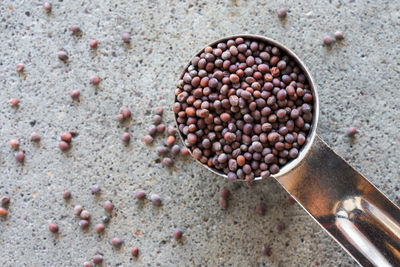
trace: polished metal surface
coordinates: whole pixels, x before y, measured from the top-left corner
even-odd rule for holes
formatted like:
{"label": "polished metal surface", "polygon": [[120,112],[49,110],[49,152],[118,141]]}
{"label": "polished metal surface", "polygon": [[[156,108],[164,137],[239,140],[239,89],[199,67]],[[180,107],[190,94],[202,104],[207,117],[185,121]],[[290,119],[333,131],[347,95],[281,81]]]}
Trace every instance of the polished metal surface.
{"label": "polished metal surface", "polygon": [[301,162],[290,171],[275,178],[327,232],[359,263],[364,266],[400,266],[400,209],[395,205],[364,177],[354,169],[317,136],[310,149]]}
{"label": "polished metal surface", "polygon": [[[314,82],[308,70],[303,63],[291,50],[274,40],[262,36],[252,35],[236,35],[221,39],[210,44],[212,46],[219,42],[239,37],[256,39],[278,47],[296,61],[303,71],[307,78],[314,96],[313,111],[313,122],[305,145],[299,153],[299,157],[285,165],[278,173],[273,176],[315,220],[333,238],[362,266],[400,266],[400,209],[364,177],[354,169],[338,155],[316,134],[316,130],[319,116],[319,104],[318,93]],[[222,177],[228,178],[225,174],[217,171],[197,161],[203,166]],[[189,63],[185,68],[180,78],[184,75]],[[183,137],[178,130],[180,138],[184,141]],[[201,53],[203,49],[196,54],[197,56]],[[261,176],[254,179],[261,180]]]}

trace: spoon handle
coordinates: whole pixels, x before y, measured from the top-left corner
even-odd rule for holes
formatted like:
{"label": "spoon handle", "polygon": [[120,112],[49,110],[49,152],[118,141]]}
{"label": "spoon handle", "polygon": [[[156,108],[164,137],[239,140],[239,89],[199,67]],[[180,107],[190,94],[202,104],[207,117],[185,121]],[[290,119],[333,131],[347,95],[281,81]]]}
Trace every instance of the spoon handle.
{"label": "spoon handle", "polygon": [[290,171],[274,178],[278,181],[320,225],[324,229],[362,266],[400,266],[400,209],[372,184],[331,149],[320,137],[316,136],[311,148],[300,163]]}

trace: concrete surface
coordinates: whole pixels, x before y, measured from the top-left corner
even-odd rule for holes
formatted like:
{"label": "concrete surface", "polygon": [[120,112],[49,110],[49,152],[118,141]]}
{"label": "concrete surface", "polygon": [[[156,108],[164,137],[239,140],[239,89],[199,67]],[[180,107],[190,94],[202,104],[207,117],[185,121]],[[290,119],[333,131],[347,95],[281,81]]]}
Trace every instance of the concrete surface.
{"label": "concrete surface", "polygon": [[[223,180],[197,165],[191,158],[177,158],[174,169],[166,169],[160,165],[154,146],[147,147],[139,140],[144,136],[152,118],[152,108],[157,105],[169,108],[173,100],[173,91],[182,68],[195,52],[214,40],[230,34],[247,33],[266,35],[288,45],[304,60],[318,85],[321,101],[320,135],[341,155],[373,182],[391,199],[397,202],[400,155],[400,95],[399,91],[400,77],[400,3],[396,1],[277,1],[121,1],[112,0],[86,1],[61,0],[53,2],[53,11],[47,16],[40,1],[4,0],[0,2],[0,133],[0,195],[8,194],[11,198],[8,219],[0,219],[0,266],[81,266],[97,252],[104,254],[104,266],[356,266],[355,262],[324,233],[298,205],[290,205],[285,192],[272,179],[249,188]],[[80,230],[72,211],[75,204],[84,205],[92,214],[92,226],[99,221],[104,212],[101,204],[108,199],[112,200],[116,208],[104,234],[100,236],[93,231],[93,226],[87,231]],[[148,201],[140,206],[134,198],[134,192],[140,187],[147,192],[160,194],[164,202],[162,208],[154,208]],[[78,133],[70,152],[63,155],[58,148],[57,141],[61,132],[66,130]],[[321,45],[322,36],[337,30],[344,31],[345,40],[328,50]],[[17,163],[9,146],[10,138],[18,138],[26,155],[25,165]],[[121,107],[130,107],[134,115],[133,121],[121,127],[115,119]],[[223,186],[232,190],[228,211],[219,210],[218,193]],[[344,133],[349,125],[355,125],[359,131],[355,142],[350,142]],[[133,136],[131,144],[126,147],[119,141],[123,130],[129,130]],[[276,10],[283,5],[290,11],[284,23],[277,19]],[[109,241],[115,236],[123,237],[124,245],[120,250],[113,249]],[[184,229],[183,242],[177,242],[171,238],[175,226]],[[40,145],[33,145],[28,138],[33,130],[43,135]],[[267,205],[267,214],[262,217],[255,213],[254,208],[260,201]],[[102,194],[98,197],[91,196],[88,188],[96,183],[102,186]],[[47,230],[48,223],[53,221],[60,225],[60,234],[55,236]],[[124,30],[132,33],[131,45],[124,45],[119,37]],[[64,48],[70,56],[67,65],[57,59],[57,52]],[[89,78],[96,73],[103,79],[98,89],[89,84]],[[81,89],[80,103],[71,101],[68,93],[74,89]],[[80,25],[83,32],[80,37],[72,36],[69,27],[74,24]],[[88,43],[91,38],[99,39],[99,47],[95,52],[89,49]],[[140,257],[135,261],[130,255],[131,246],[140,247]],[[20,108],[12,109],[8,101],[13,97],[20,98]],[[74,197],[68,203],[62,199],[61,194],[68,188]],[[271,246],[271,257],[263,256],[260,251],[263,245]],[[20,75],[14,69],[19,61],[25,64],[24,74]],[[163,120],[172,125],[173,113],[168,109]],[[283,222],[287,228],[281,233],[276,233],[276,222]],[[156,144],[162,143],[164,138],[158,138]]]}

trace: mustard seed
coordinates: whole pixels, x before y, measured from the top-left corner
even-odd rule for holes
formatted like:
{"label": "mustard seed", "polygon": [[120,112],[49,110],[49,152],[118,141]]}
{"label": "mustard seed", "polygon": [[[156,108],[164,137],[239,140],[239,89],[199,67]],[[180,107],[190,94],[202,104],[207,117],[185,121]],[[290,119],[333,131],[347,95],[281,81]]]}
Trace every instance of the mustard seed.
{"label": "mustard seed", "polygon": [[220,196],[225,199],[229,199],[228,198],[230,194],[230,191],[228,189],[224,188],[220,191]]}
{"label": "mustard seed", "polygon": [[71,91],[70,95],[72,99],[77,99],[80,95],[80,90],[74,90],[72,91]]}
{"label": "mustard seed", "polygon": [[228,207],[228,203],[227,199],[221,197],[219,203],[221,208],[223,209],[227,209]]}
{"label": "mustard seed", "polygon": [[100,82],[100,78],[96,75],[94,76],[92,76],[90,80],[91,84],[96,85],[98,85]]}
{"label": "mustard seed", "polygon": [[20,101],[16,98],[12,98],[14,99],[11,99],[11,106],[15,107],[18,106],[19,102]]}
{"label": "mustard seed", "polygon": [[24,69],[24,65],[22,63],[18,63],[16,66],[17,73],[18,72],[22,72]]}
{"label": "mustard seed", "polygon": [[97,48],[98,44],[98,40],[93,39],[89,41],[90,48],[93,48],[91,49]]}
{"label": "mustard seed", "polygon": [[51,3],[47,2],[46,1],[43,5],[43,9],[44,9],[46,13],[50,13],[51,11],[52,6]]}
{"label": "mustard seed", "polygon": [[93,267],[93,264],[90,262],[84,262],[84,267]]}
{"label": "mustard seed", "polygon": [[114,237],[111,242],[114,247],[119,248],[122,246],[123,241],[118,237]]}
{"label": "mustard seed", "polygon": [[69,191],[64,191],[62,196],[63,196],[64,199],[67,200],[71,198],[71,192]]}
{"label": "mustard seed", "polygon": [[180,146],[176,144],[177,145],[173,145],[171,148],[171,152],[173,155],[177,155],[179,154],[181,150]]}
{"label": "mustard seed", "polygon": [[138,258],[139,253],[139,249],[137,247],[133,247],[131,251],[131,255],[136,258],[137,256]]}
{"label": "mustard seed", "polygon": [[57,233],[59,230],[59,228],[57,224],[55,223],[50,223],[48,227],[49,231],[53,233]]}
{"label": "mustard seed", "polygon": [[34,142],[40,142],[41,138],[40,134],[36,132],[33,132],[30,137],[31,141]]}
{"label": "mustard seed", "polygon": [[113,210],[114,206],[111,201],[107,200],[108,201],[105,201],[104,205],[104,209],[109,212],[111,212]]}
{"label": "mustard seed", "polygon": [[180,240],[182,237],[183,233],[181,229],[178,228],[174,230],[173,235],[176,240]]}
{"label": "mustard seed", "polygon": [[95,229],[97,233],[99,233],[103,232],[105,228],[104,224],[96,224]]}
{"label": "mustard seed", "polygon": [[70,148],[70,147],[69,143],[68,143],[64,141],[60,141],[59,143],[59,147],[61,151],[65,152],[69,150]]}
{"label": "mustard seed", "polygon": [[74,215],[79,216],[81,213],[83,209],[84,208],[80,205],[76,205],[74,208]]}
{"label": "mustard seed", "polygon": [[343,33],[340,31],[336,31],[334,35],[337,41],[338,40],[343,40],[344,38]]}
{"label": "mustard seed", "polygon": [[261,249],[261,252],[263,255],[270,256],[270,248],[265,246]]}
{"label": "mustard seed", "polygon": [[6,209],[2,207],[0,207],[0,217],[6,217],[8,213]]}
{"label": "mustard seed", "polygon": [[15,139],[11,139],[9,143],[10,145],[13,149],[17,149],[19,146],[19,141]]}
{"label": "mustard seed", "polygon": [[162,205],[162,201],[159,195],[155,194],[152,194],[151,196],[151,200],[153,204],[154,205],[158,206]]}
{"label": "mustard seed", "polygon": [[103,261],[103,256],[99,254],[97,254],[93,256],[93,262],[96,264],[101,264]]}
{"label": "mustard seed", "polygon": [[60,137],[61,137],[61,140],[69,143],[70,141],[71,143],[72,138],[72,134],[69,132],[63,132]]}
{"label": "mustard seed", "polygon": [[79,226],[83,229],[87,228],[89,225],[89,221],[84,219],[83,219],[79,221]]}
{"label": "mustard seed", "polygon": [[168,135],[172,136],[176,136],[175,135],[177,131],[176,128],[172,126],[168,126],[167,131]]}
{"label": "mustard seed", "polygon": [[358,130],[354,127],[349,127],[347,130],[347,135],[350,137],[354,137],[356,135],[357,131]]}
{"label": "mustard seed", "polygon": [[277,14],[280,19],[282,19],[286,17],[287,16],[287,12],[286,8],[285,8],[281,7],[283,8],[278,9]]}
{"label": "mustard seed", "polygon": [[331,46],[334,42],[333,38],[330,36],[328,35],[323,37],[323,42],[325,46]]}
{"label": "mustard seed", "polygon": [[4,197],[1,197],[0,201],[2,206],[5,206],[9,204],[10,200],[11,199],[7,196],[2,196]]}
{"label": "mustard seed", "polygon": [[187,147],[183,146],[181,149],[180,154],[183,156],[190,154],[189,149],[188,151]]}
{"label": "mustard seed", "polygon": [[157,132],[159,133],[163,133],[164,132],[166,128],[165,124],[161,124],[157,125]]}
{"label": "mustard seed", "polygon": [[154,113],[161,116],[163,115],[163,108],[161,107],[157,107],[155,108],[154,109]]}
{"label": "mustard seed", "polygon": [[80,214],[80,218],[85,220],[89,220],[91,216],[90,212],[86,210],[83,210]]}
{"label": "mustard seed", "polygon": [[122,114],[124,119],[128,119],[131,118],[131,113],[130,109],[126,108],[123,108],[122,110]]}
{"label": "mustard seed", "polygon": [[95,195],[100,193],[101,191],[101,189],[99,185],[95,184],[96,185],[92,185],[90,189],[92,194]]}
{"label": "mustard seed", "polygon": [[164,155],[168,153],[169,151],[170,150],[166,147],[164,146],[158,146],[156,149],[156,150],[159,156],[160,155]]}
{"label": "mustard seed", "polygon": [[147,135],[143,138],[143,142],[148,145],[152,143],[154,139],[153,138],[151,135]]}
{"label": "mustard seed", "polygon": [[131,35],[129,33],[125,32],[123,32],[121,37],[122,39],[125,43],[129,43],[131,38]]}
{"label": "mustard seed", "polygon": [[175,137],[173,136],[168,136],[166,142],[167,146],[172,147],[175,142]]}
{"label": "mustard seed", "polygon": [[156,134],[157,130],[157,129],[156,125],[151,125],[148,129],[148,133],[150,136],[154,136]]}
{"label": "mustard seed", "polygon": [[159,115],[155,115],[153,118],[154,123],[155,125],[159,125],[162,121],[162,117]]}
{"label": "mustard seed", "polygon": [[146,198],[146,194],[143,190],[140,190],[136,191],[135,195],[138,200],[144,200]]}
{"label": "mustard seed", "polygon": [[17,151],[15,154],[16,160],[21,163],[24,161],[25,157],[24,152],[20,151]]}
{"label": "mustard seed", "polygon": [[174,162],[171,158],[167,157],[163,159],[163,165],[167,167],[172,167],[174,164]]}
{"label": "mustard seed", "polygon": [[79,26],[77,25],[72,25],[71,28],[72,33],[75,34],[79,33],[81,30]]}
{"label": "mustard seed", "polygon": [[257,205],[256,208],[256,213],[260,215],[264,215],[266,210],[266,209],[263,203],[261,203]]}
{"label": "mustard seed", "polygon": [[126,143],[129,143],[131,138],[130,134],[127,132],[126,132],[122,134],[121,140]]}
{"label": "mustard seed", "polygon": [[64,51],[59,51],[58,54],[58,58],[63,61],[66,61],[68,58],[68,56],[66,52]]}

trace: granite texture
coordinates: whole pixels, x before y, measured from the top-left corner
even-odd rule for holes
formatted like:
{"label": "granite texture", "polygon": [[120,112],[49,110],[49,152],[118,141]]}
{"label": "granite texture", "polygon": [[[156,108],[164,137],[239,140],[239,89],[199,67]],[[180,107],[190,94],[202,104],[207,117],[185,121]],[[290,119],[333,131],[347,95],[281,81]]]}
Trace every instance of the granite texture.
{"label": "granite texture", "polygon": [[[175,167],[167,169],[162,166],[154,148],[166,139],[158,136],[154,145],[147,146],[140,142],[151,122],[153,106],[165,107],[164,121],[170,126],[173,122],[172,105],[174,87],[183,68],[191,57],[208,43],[228,35],[244,33],[265,35],[284,43],[301,57],[310,70],[319,89],[321,112],[318,132],[325,141],[376,185],[392,200],[397,201],[400,155],[400,95],[398,86],[400,82],[400,1],[327,0],[321,1],[169,1],[65,0],[53,1],[52,13],[46,15],[39,1],[1,0],[0,8],[0,195],[8,195],[12,198],[7,219],[0,219],[0,266],[81,266],[97,252],[104,255],[104,266],[357,266],[353,260],[297,205],[290,205],[286,192],[273,180],[258,182],[251,188],[221,179],[200,166],[191,158],[177,157]],[[92,226],[86,231],[80,230],[72,208],[77,204],[82,205],[92,213]],[[104,233],[99,235],[94,232],[94,224],[101,221],[104,200],[112,200],[115,208]],[[149,201],[139,204],[133,196],[138,188],[162,196],[164,206],[155,209]],[[71,152],[61,154],[57,142],[62,131],[76,132]],[[322,36],[342,30],[346,39],[329,49],[322,46]],[[24,164],[17,163],[8,141],[13,138],[18,138],[27,157]],[[219,192],[224,186],[232,191],[227,212],[219,208]],[[122,125],[115,118],[123,106],[132,109],[133,120]],[[344,135],[348,125],[354,125],[360,131],[353,143]],[[115,235],[125,240],[122,249],[116,250],[109,243]],[[183,229],[185,238],[180,242],[173,241],[172,234],[175,227]],[[280,22],[275,11],[283,6],[288,7],[288,18]],[[124,146],[119,137],[126,130],[133,134],[130,145]],[[33,131],[39,132],[43,138],[39,145],[32,144],[28,138]],[[265,217],[255,214],[255,205],[264,202],[267,209]],[[57,222],[60,228],[58,236],[46,230],[49,222]],[[80,102],[72,101],[68,93],[74,89],[81,89]],[[99,183],[103,192],[97,197],[91,195],[89,187]],[[132,33],[132,41],[128,46],[120,40],[123,31]],[[57,52],[62,49],[68,52],[69,59],[65,64],[57,58]],[[97,89],[88,82],[94,73],[102,78]],[[71,35],[70,28],[73,24],[79,24],[83,32],[78,36]],[[134,245],[140,248],[140,258],[132,259],[129,251]],[[9,100],[14,97],[20,98],[19,109],[10,108]],[[271,257],[262,256],[261,249],[264,245],[271,246]],[[99,39],[98,50],[88,49],[91,38]],[[72,200],[65,202],[61,193],[67,189],[72,192]],[[26,66],[23,74],[18,74],[14,67],[21,62]],[[275,230],[278,222],[285,223],[286,229],[280,233]]]}

